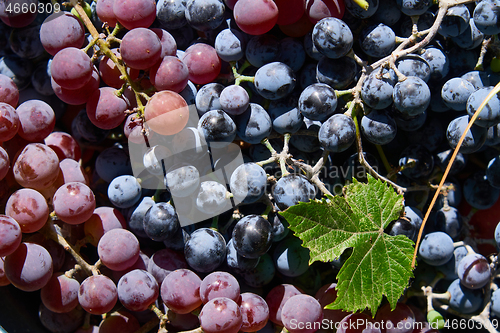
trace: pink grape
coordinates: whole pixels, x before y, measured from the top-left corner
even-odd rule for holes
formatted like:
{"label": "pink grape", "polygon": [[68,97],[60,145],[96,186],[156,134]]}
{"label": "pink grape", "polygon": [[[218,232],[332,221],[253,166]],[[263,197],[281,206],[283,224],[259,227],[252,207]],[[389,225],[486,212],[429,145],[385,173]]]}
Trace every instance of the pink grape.
{"label": "pink grape", "polygon": [[240,287],[238,282],[234,276],[226,272],[214,272],[206,276],[202,281],[200,288],[200,296],[203,303],[207,303],[209,301],[214,298],[221,297],[226,297],[231,299],[236,302],[240,299]]}
{"label": "pink grape", "polygon": [[51,239],[47,238],[40,233],[33,233],[27,240],[31,243],[35,243],[44,247],[48,251],[52,259],[54,273],[55,272],[59,271],[65,263],[66,255],[66,251],[62,245]]}
{"label": "pink grape", "polygon": [[154,94],[152,98],[148,102],[145,107],[144,116],[148,126],[156,133],[164,135],[172,135],[181,131],[187,124],[189,117],[189,111],[187,103],[181,95],[172,91],[161,91]]}
{"label": "pink grape", "polygon": [[86,85],[90,80],[92,76],[93,66],[89,56],[80,49],[73,47],[67,47],[58,52],[54,57],[51,66],[51,73],[53,80],[63,88],[70,89],[79,89]]}
{"label": "pink grape", "polygon": [[20,244],[18,248],[11,254],[5,257],[4,267],[5,273],[10,282],[17,288],[24,291],[33,291],[38,290],[45,286],[51,277],[53,272],[52,258],[47,250],[43,247],[37,244],[25,242]]}
{"label": "pink grape", "polygon": [[236,23],[241,30],[246,33],[252,35],[260,35],[269,32],[277,22],[279,13],[277,6],[273,0],[238,0],[235,5],[233,13]]}
{"label": "pink grape", "polygon": [[165,56],[162,60],[152,67],[150,73],[150,80],[157,90],[170,90],[179,93],[185,88],[188,82],[189,71],[187,66],[175,56]]}
{"label": "pink grape", "polygon": [[6,103],[0,102],[0,142],[8,141],[14,137],[17,133],[21,125],[20,124],[19,117],[15,109],[11,105]]}
{"label": "pink grape", "polygon": [[167,307],[176,313],[183,314],[189,313],[199,307],[202,303],[199,292],[201,280],[195,273],[187,269],[178,269],[167,275],[161,284],[161,288],[160,291],[162,300]]}
{"label": "pink grape", "polygon": [[3,147],[0,146],[0,180],[4,179],[8,172],[10,168],[10,159],[8,154]]}
{"label": "pink grape", "polygon": [[67,89],[62,87],[58,84],[51,78],[51,86],[54,91],[55,95],[64,102],[71,105],[79,105],[87,103],[91,96],[99,87],[100,81],[100,77],[98,71],[94,67],[91,78],[87,84],[81,88],[77,89]]}
{"label": "pink grape", "polygon": [[62,49],[69,47],[81,48],[85,40],[85,31],[83,25],[77,17],[68,12],[61,11],[52,14],[46,18],[40,28],[40,39],[43,46],[46,51],[53,56]]}
{"label": "pink grape", "polygon": [[242,316],[238,304],[229,298],[221,297],[213,299],[203,306],[199,316],[200,324],[201,327],[205,333],[237,333],[240,329],[242,325]]}
{"label": "pink grape", "polygon": [[19,246],[21,244],[22,236],[21,228],[16,220],[9,216],[0,214],[0,257],[3,257],[12,254]]}
{"label": "pink grape", "polygon": [[143,134],[143,122],[142,118],[138,117],[137,114],[130,114],[127,118],[124,125],[124,134],[128,139],[131,142],[138,144],[144,143],[146,134]]}
{"label": "pink grape", "polygon": [[124,270],[132,266],[137,260],[139,256],[139,243],[135,235],[129,231],[124,229],[112,229],[103,235],[99,241],[97,248],[99,257],[105,266],[112,270],[119,271]]}
{"label": "pink grape", "polygon": [[123,96],[119,97],[116,94],[117,90],[110,87],[102,87],[95,91],[91,96],[87,103],[86,108],[87,114],[91,122],[96,126],[102,129],[112,129],[117,127],[124,121],[126,116],[125,112],[128,108],[128,104],[126,100]]}
{"label": "pink grape", "polygon": [[[281,319],[286,329],[291,333],[311,333],[315,332],[321,323],[323,316],[323,310],[319,302],[313,297],[309,295],[301,294],[303,295],[295,295],[288,300],[282,308]],[[311,327],[308,327],[308,323]]]}
{"label": "pink grape", "polygon": [[3,74],[0,74],[0,102],[8,104],[15,108],[17,106],[19,99],[19,91],[17,86],[11,78]]}
{"label": "pink grape", "polygon": [[126,229],[126,221],[121,212],[115,208],[102,206],[95,209],[92,216],[85,222],[84,227],[84,231],[86,235],[91,237],[92,239],[90,242],[92,245],[97,246],[99,241],[104,234],[110,230],[115,229]]}
{"label": "pink grape", "polygon": [[144,252],[140,251],[139,256],[136,262],[130,267],[124,270],[120,271],[113,271],[113,273],[112,277],[114,281],[118,281],[126,274],[134,270],[138,270],[147,271],[147,268],[149,264],[150,258]]}
{"label": "pink grape", "polygon": [[[107,85],[116,89],[120,89],[125,81],[120,78],[122,74],[116,65],[111,59],[106,56],[104,56],[99,63],[99,73],[101,78]],[[132,80],[136,80],[138,77],[140,72],[138,69],[128,68],[127,71],[129,75]],[[115,48],[110,50],[118,57],[121,57],[119,49]]]}
{"label": "pink grape", "polygon": [[43,189],[47,188],[55,182],[59,174],[59,160],[55,152],[46,145],[38,143],[27,144],[14,163],[13,170],[14,176],[16,180],[21,186],[36,189]]}
{"label": "pink grape", "polygon": [[96,13],[97,15],[101,21],[106,23],[111,27],[115,27],[117,20],[113,10],[113,7],[115,0],[98,0],[96,4]]}
{"label": "pink grape", "polygon": [[38,191],[31,189],[25,188],[23,189],[19,189],[10,196],[6,204],[5,210],[6,214],[16,220],[19,224],[23,233],[32,233],[41,229],[45,224],[49,216],[49,209],[45,198]]}
{"label": "pink grape", "polygon": [[265,300],[260,296],[256,294],[247,292],[242,294],[241,293],[240,311],[242,315],[242,323],[241,332],[256,332],[264,328],[268,321],[269,315],[269,308]]}
{"label": "pink grape", "polygon": [[129,30],[142,27],[143,28],[148,28],[152,24],[156,17],[156,2],[153,0],[120,0],[114,2],[113,9],[116,18],[123,26]]}
{"label": "pink grape", "polygon": [[75,182],[84,183],[82,184],[88,185],[88,180],[83,169],[82,165],[78,162],[70,158],[66,158],[59,163],[60,167],[60,174],[62,178],[64,184]]}
{"label": "pink grape", "polygon": [[136,28],[126,33],[122,40],[120,47],[121,56],[126,65],[137,70],[143,70],[149,68],[154,64],[160,60],[162,50],[162,46],[158,37],[152,30],[144,28]]}
{"label": "pink grape", "polygon": [[76,280],[69,277],[62,273],[56,273],[51,278],[47,284],[42,288],[40,296],[43,303],[49,310],[58,313],[64,313],[73,310],[78,304],[78,291],[81,284]]}
{"label": "pink grape", "polygon": [[161,58],[164,58],[166,56],[176,56],[177,46],[176,42],[174,38],[170,33],[163,29],[159,28],[152,28],[151,30],[157,35],[160,40],[162,50],[161,53]]}
{"label": "pink grape", "polygon": [[265,299],[269,307],[269,320],[278,325],[283,326],[282,320],[281,319],[282,309],[288,299],[296,295],[302,294],[302,292],[294,286],[289,284],[283,284],[275,287],[268,293]]}
{"label": "pink grape", "polygon": [[78,293],[78,300],[83,309],[91,314],[100,315],[109,312],[115,305],[118,299],[116,285],[111,279],[104,275],[95,275],[87,278],[80,285]]}
{"label": "pink grape", "polygon": [[50,105],[40,100],[28,100],[17,107],[16,111],[19,117],[21,127],[18,132],[19,136],[29,141],[35,142],[43,140],[51,133],[55,126],[55,113]]}
{"label": "pink grape", "polygon": [[189,267],[185,259],[183,254],[167,248],[156,251],[153,255],[152,255],[148,264],[147,271],[153,275],[156,279],[159,284],[161,284],[166,276],[172,272],[178,269],[186,269]]}
{"label": "pink grape", "polygon": [[82,223],[89,219],[92,215],[96,206],[94,194],[92,190],[85,184],[78,182],[71,182],[63,185],[54,193],[53,202],[54,210],[58,217],[58,218],[67,223],[73,225]]}
{"label": "pink grape", "polygon": [[125,308],[131,311],[143,311],[147,310],[149,306],[155,302],[159,295],[159,289],[158,284],[153,276],[149,273],[140,269],[136,269],[127,273],[121,277],[117,285],[118,296],[120,301]]}
{"label": "pink grape", "polygon": [[186,50],[182,62],[188,67],[189,73],[189,80],[196,84],[206,84],[213,81],[219,75],[221,68],[221,61],[214,48],[210,45],[202,43],[192,45]]}
{"label": "pink grape", "polygon": [[55,131],[50,134],[44,139],[44,143],[52,149],[57,155],[60,161],[69,158],[78,161],[81,156],[81,150],[79,145],[75,139],[69,134],[64,132],[57,132]]}

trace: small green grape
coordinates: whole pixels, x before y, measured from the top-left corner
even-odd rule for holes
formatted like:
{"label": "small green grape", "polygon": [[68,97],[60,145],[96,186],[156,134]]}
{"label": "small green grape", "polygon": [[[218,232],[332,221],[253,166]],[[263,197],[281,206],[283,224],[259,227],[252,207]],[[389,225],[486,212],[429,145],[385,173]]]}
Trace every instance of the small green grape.
{"label": "small green grape", "polygon": [[444,328],[445,324],[444,318],[443,317],[440,313],[435,310],[432,310],[427,313],[427,320],[431,326],[431,327],[435,328],[440,329]]}
{"label": "small green grape", "polygon": [[494,57],[491,62],[490,65],[491,70],[494,72],[500,72],[500,58]]}

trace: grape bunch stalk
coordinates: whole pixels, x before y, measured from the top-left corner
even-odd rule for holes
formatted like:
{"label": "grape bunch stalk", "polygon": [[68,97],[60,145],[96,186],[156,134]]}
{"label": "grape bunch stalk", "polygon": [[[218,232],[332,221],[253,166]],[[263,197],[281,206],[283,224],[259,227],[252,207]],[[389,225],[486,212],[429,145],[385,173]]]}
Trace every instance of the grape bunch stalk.
{"label": "grape bunch stalk", "polygon": [[458,330],[497,332],[500,302],[497,282],[500,241],[500,143],[499,4],[493,0],[278,0],[52,0],[50,5],[33,0],[5,0],[0,5],[0,199],[0,293],[13,287],[34,296],[42,329],[51,332],[188,332],[223,333],[280,331],[293,333],[390,331],[423,333]]}

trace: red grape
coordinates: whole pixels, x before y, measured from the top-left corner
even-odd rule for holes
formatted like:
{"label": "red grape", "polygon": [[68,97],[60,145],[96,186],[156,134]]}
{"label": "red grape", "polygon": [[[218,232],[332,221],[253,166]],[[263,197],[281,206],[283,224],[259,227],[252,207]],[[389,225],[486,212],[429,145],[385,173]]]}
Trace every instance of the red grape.
{"label": "red grape", "polygon": [[238,304],[229,298],[221,297],[213,299],[203,306],[199,316],[200,324],[201,327],[205,333],[237,333],[240,329],[242,325],[242,316]]}
{"label": "red grape", "polygon": [[119,271],[124,270],[132,266],[137,260],[139,256],[139,243],[135,235],[129,231],[124,229],[113,229],[110,230],[102,236],[98,243],[98,254],[103,264],[112,270]]}
{"label": "red grape", "polygon": [[19,117],[15,109],[11,105],[6,103],[0,102],[0,142],[4,142],[9,140],[13,138],[17,133],[20,127]]}
{"label": "red grape", "polygon": [[124,133],[130,142],[138,144],[145,142],[145,134],[143,134],[143,122],[142,118],[138,117],[137,114],[130,114],[127,118],[124,125]]}
{"label": "red grape", "polygon": [[92,314],[99,315],[109,312],[114,306],[118,300],[116,286],[112,280],[106,276],[102,275],[95,275],[87,278],[80,285],[78,293],[78,299],[80,304],[84,310]]}
{"label": "red grape", "polygon": [[[122,74],[116,65],[111,59],[106,56],[105,55],[99,63],[99,72],[100,76],[105,83],[109,86],[118,89],[120,89],[124,83],[124,80],[121,79]],[[132,80],[136,80],[138,78],[140,71],[137,69],[128,68],[127,71],[129,75]],[[118,57],[121,57],[119,49],[115,48],[110,50]]]}
{"label": "red grape", "polygon": [[53,275],[49,281],[41,290],[41,299],[44,305],[51,311],[58,313],[64,313],[73,310],[78,304],[78,292],[80,285],[78,281],[72,278],[68,277],[62,273],[58,273]]}
{"label": "red grape", "polygon": [[88,180],[84,170],[80,163],[70,158],[66,158],[59,163],[60,167],[60,174],[62,178],[63,183],[65,184],[73,182],[79,182],[89,186]]}
{"label": "red grape", "polygon": [[40,100],[28,100],[17,107],[16,111],[19,117],[21,127],[18,132],[19,136],[29,141],[35,142],[43,140],[51,133],[55,126],[55,113],[49,104]]}
{"label": "red grape", "polygon": [[91,96],[87,103],[86,108],[87,114],[91,122],[96,126],[102,129],[112,129],[117,127],[124,121],[126,116],[125,112],[128,108],[128,104],[124,96],[119,97],[116,95],[117,91],[116,89],[109,87],[102,87],[95,91]]}
{"label": "red grape", "polygon": [[93,66],[89,56],[81,50],[73,47],[67,47],[58,52],[54,57],[51,66],[51,73],[53,80],[63,88],[70,89],[79,89],[86,85],[90,80],[92,76]]}
{"label": "red grape", "polygon": [[23,233],[31,233],[40,230],[45,224],[49,216],[49,209],[45,198],[38,192],[35,190],[26,188],[15,191],[8,199],[5,210],[7,215],[15,219],[19,224]]}
{"label": "red grape", "polygon": [[166,135],[172,135],[181,131],[187,124],[189,117],[189,109],[187,103],[181,95],[171,91],[161,91],[154,94],[152,98],[148,102],[145,107],[144,116],[148,126],[154,131],[159,134]]}
{"label": "red grape", "polygon": [[115,0],[98,0],[96,4],[96,13],[97,15],[101,21],[106,23],[111,27],[115,27],[117,20],[113,10],[113,7]]}
{"label": "red grape", "polygon": [[0,180],[4,179],[8,172],[10,168],[10,159],[8,154],[3,147],[0,146]]}
{"label": "red grape", "polygon": [[179,269],[172,272],[166,276],[161,285],[161,297],[165,305],[170,309],[176,313],[183,314],[189,313],[197,308],[202,304],[199,292],[199,288],[202,280],[193,272],[187,269]]}
{"label": "red grape", "polygon": [[303,295],[295,295],[288,300],[282,308],[281,319],[286,329],[291,333],[314,333],[320,326],[323,316],[322,306],[320,304],[316,299],[309,295],[301,294]]}
{"label": "red grape", "polygon": [[149,306],[155,302],[159,295],[159,289],[158,284],[153,276],[149,273],[140,269],[136,269],[127,273],[121,277],[117,285],[118,296],[120,301],[125,308],[131,311],[143,311],[147,310]]}
{"label": "red grape", "polygon": [[69,158],[78,161],[81,156],[81,150],[79,145],[76,141],[70,134],[63,132],[53,132],[44,139],[44,143],[52,149],[57,155],[60,161]]}
{"label": "red grape", "polygon": [[47,188],[55,182],[59,174],[59,160],[55,152],[46,145],[38,143],[27,144],[14,163],[13,170],[14,176],[17,182],[22,186],[37,189],[43,189]]}
{"label": "red grape", "polygon": [[16,220],[9,216],[0,214],[0,257],[3,257],[12,254],[19,246],[21,244],[22,236],[21,228]]}
{"label": "red grape", "polygon": [[150,73],[150,80],[157,90],[170,90],[179,93],[185,88],[188,82],[189,71],[187,66],[175,56],[165,56],[162,60],[152,67]]}
{"label": "red grape", "polygon": [[238,0],[235,5],[233,14],[237,25],[242,31],[251,35],[260,35],[269,32],[277,22],[279,13],[276,3],[272,0]]}
{"label": "red grape", "polygon": [[302,294],[302,292],[294,286],[289,284],[283,284],[275,287],[270,291],[266,297],[266,301],[269,307],[269,320],[278,325],[284,326],[281,320],[282,309],[288,299],[296,295]]}
{"label": "red grape", "polygon": [[12,79],[4,74],[0,74],[0,102],[8,104],[15,108],[17,106],[19,99],[19,92],[18,88]]}
{"label": "red grape", "polygon": [[100,77],[98,71],[94,68],[90,81],[84,86],[78,89],[67,89],[62,87],[58,84],[51,78],[51,86],[54,91],[55,95],[64,102],[71,105],[78,105],[85,104],[89,100],[91,95],[99,88],[100,81]]}
{"label": "red grape", "polygon": [[65,184],[58,189],[54,195],[53,200],[54,211],[61,220],[69,224],[80,224],[89,219],[92,215],[96,206],[95,198],[92,190],[85,184],[78,182],[71,182]]}
{"label": "red grape", "polygon": [[166,56],[175,56],[177,51],[177,46],[176,42],[174,38],[170,33],[163,29],[159,28],[152,28],[151,30],[157,35],[160,40],[160,41],[162,48],[161,54],[161,58],[164,58]]}
{"label": "red grape", "polygon": [[191,46],[186,50],[182,61],[187,67],[189,71],[189,80],[196,84],[206,84],[213,81],[219,75],[221,68],[221,62],[214,48],[207,44],[199,43]]}
{"label": "red grape", "polygon": [[136,28],[126,33],[122,40],[120,47],[120,52],[123,60],[127,66],[139,70],[147,69],[160,60],[162,50],[162,46],[158,37],[152,30],[144,28]]}
{"label": "red grape", "polygon": [[242,323],[241,332],[256,332],[260,330],[265,326],[268,321],[269,315],[269,308],[267,304],[264,299],[260,296],[256,294],[252,293],[242,293],[241,296],[240,311],[242,315]]}
{"label": "red grape", "polygon": [[156,251],[151,257],[148,266],[147,271],[153,275],[156,279],[159,284],[163,283],[164,278],[173,271],[179,269],[187,269],[188,265],[183,255],[171,249],[166,248]]}
{"label": "red grape", "polygon": [[238,282],[234,276],[226,272],[213,272],[205,277],[202,281],[200,288],[200,296],[203,303],[208,303],[211,299],[219,297],[226,297],[231,299],[236,302],[240,299],[240,287]]}
{"label": "red grape", "polygon": [[45,286],[51,277],[53,272],[52,258],[47,250],[43,247],[37,244],[25,242],[20,244],[16,251],[5,257],[4,268],[6,276],[15,287],[24,291],[33,291],[38,290]]}
{"label": "red grape", "polygon": [[156,2],[153,0],[120,0],[114,2],[113,9],[114,14],[117,19],[123,26],[129,30],[141,27],[144,28],[148,28],[152,24],[156,17]]}
{"label": "red grape", "polygon": [[81,48],[85,40],[85,32],[83,25],[77,17],[68,12],[60,11],[52,14],[46,18],[40,28],[40,39],[43,46],[47,52],[53,56],[62,49],[69,47]]}
{"label": "red grape", "polygon": [[104,234],[108,231],[114,229],[126,229],[126,221],[122,214],[117,209],[110,207],[99,207],[94,210],[93,215],[85,222],[84,227],[85,234],[92,237],[91,244],[97,246],[99,241]]}

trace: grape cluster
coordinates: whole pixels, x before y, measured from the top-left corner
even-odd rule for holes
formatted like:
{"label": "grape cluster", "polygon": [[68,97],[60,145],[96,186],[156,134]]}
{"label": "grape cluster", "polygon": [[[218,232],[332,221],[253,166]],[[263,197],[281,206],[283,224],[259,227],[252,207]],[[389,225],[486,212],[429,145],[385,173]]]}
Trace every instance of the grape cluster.
{"label": "grape cluster", "polygon": [[[500,98],[495,87],[500,81],[498,61],[499,3],[494,0],[457,0],[434,3],[427,0],[118,0],[53,1],[62,11],[40,11],[42,0],[3,0],[0,4],[0,208],[0,295],[13,287],[36,296],[40,325],[35,330],[54,332],[146,332],[187,331],[221,333],[287,331],[291,333],[334,332],[390,332],[431,333],[447,327],[443,318],[473,317],[480,325],[492,324],[500,314],[500,294],[496,283],[500,238],[499,207],[500,187]],[[364,312],[353,313],[326,307],[337,299],[336,275],[353,248],[329,263],[310,262],[310,254],[280,212],[306,201],[343,195],[342,186],[367,179],[367,173],[388,183],[404,197],[404,211],[383,231],[391,236],[404,235],[416,243],[418,266],[406,292],[393,309],[385,301],[373,317]],[[442,187],[436,186],[449,172],[450,176]],[[361,289],[351,297],[363,297]]]}

